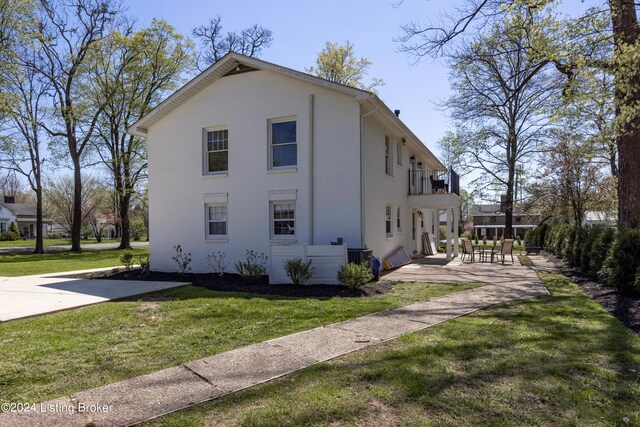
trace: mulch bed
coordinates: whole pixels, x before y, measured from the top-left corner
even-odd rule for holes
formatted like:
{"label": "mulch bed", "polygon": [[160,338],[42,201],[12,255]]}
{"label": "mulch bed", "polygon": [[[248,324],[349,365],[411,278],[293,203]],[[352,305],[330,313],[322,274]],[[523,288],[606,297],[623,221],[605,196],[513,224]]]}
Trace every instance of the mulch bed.
{"label": "mulch bed", "polygon": [[394,282],[380,281],[371,283],[357,290],[353,290],[341,285],[316,285],[296,286],[291,284],[275,285],[269,285],[266,275],[258,284],[246,284],[242,282],[239,275],[226,273],[222,276],[215,274],[184,274],[157,272],[152,271],[145,275],[141,268],[129,270],[117,269],[107,271],[72,275],[65,277],[80,278],[120,280],[162,281],[177,282],[188,282],[196,286],[216,291],[245,292],[258,294],[297,297],[360,297],[384,294],[391,290]]}
{"label": "mulch bed", "polygon": [[545,252],[544,254],[547,258],[559,271],[577,284],[582,290],[587,295],[596,301],[606,310],[618,319],[637,334],[640,335],[640,295],[623,293],[620,292],[599,282],[593,278],[585,275],[580,271],[574,268],[567,266],[565,262],[552,254]]}

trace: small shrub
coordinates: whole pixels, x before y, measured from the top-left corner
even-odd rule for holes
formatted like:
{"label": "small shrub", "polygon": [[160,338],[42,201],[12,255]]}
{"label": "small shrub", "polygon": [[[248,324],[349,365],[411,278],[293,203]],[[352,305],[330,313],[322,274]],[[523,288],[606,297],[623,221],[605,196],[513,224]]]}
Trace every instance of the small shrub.
{"label": "small shrub", "polygon": [[[614,287],[623,292],[634,291],[637,271],[640,266],[640,229],[625,229],[619,231],[614,243],[605,260],[604,265],[599,275],[600,279],[609,285]],[[640,291],[640,289],[635,289],[636,291]]]}
{"label": "small shrub", "polygon": [[124,268],[128,271],[131,270],[133,263],[134,256],[133,253],[129,252],[124,252],[119,258],[121,263],[126,267]]}
{"label": "small shrub", "polygon": [[291,281],[295,285],[304,285],[312,278],[313,274],[313,269],[311,266],[312,260],[310,259],[306,262],[299,258],[295,258],[284,261],[284,266],[287,276]]}
{"label": "small shrub", "polygon": [[207,260],[211,268],[212,272],[219,275],[219,276],[223,276],[225,271],[229,264],[226,260],[226,253],[222,251],[214,252],[207,255]]}
{"label": "small shrub", "polygon": [[248,283],[255,283],[259,281],[262,276],[266,275],[266,268],[267,256],[261,252],[259,253],[253,250],[246,250],[246,261],[237,261],[234,265],[235,269],[240,276],[243,282]]}
{"label": "small shrub", "polygon": [[181,247],[181,245],[177,245],[173,247],[177,254],[171,258],[177,263],[180,273],[183,274],[191,270],[190,264],[192,260],[191,253],[185,253]]}
{"label": "small shrub", "polygon": [[354,263],[348,263],[348,264],[341,266],[337,274],[337,278],[339,282],[352,289],[358,289],[365,285],[373,279],[373,275],[369,266],[367,263],[358,264]]}
{"label": "small shrub", "polygon": [[143,275],[147,275],[149,273],[150,269],[150,261],[148,253],[147,255],[141,255],[138,257],[139,263],[142,269],[142,273]]}
{"label": "small shrub", "polygon": [[0,241],[16,241],[20,239],[20,234],[18,230],[17,226],[15,222],[12,222],[8,230],[7,230],[0,234]]}
{"label": "small shrub", "polygon": [[460,235],[461,238],[465,238],[471,240],[473,237],[473,233],[471,231],[467,230]]}

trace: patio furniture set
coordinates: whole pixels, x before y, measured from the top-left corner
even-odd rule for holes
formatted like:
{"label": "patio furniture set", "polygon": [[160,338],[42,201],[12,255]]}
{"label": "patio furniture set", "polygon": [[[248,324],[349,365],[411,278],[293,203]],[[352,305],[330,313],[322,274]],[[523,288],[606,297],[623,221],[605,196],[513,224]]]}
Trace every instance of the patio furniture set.
{"label": "patio furniture set", "polygon": [[465,257],[472,262],[488,262],[493,263],[494,261],[505,263],[506,256],[510,256],[512,265],[514,262],[513,253],[513,239],[505,239],[500,248],[495,248],[485,249],[474,246],[473,242],[470,239],[462,238],[462,261],[465,262]]}

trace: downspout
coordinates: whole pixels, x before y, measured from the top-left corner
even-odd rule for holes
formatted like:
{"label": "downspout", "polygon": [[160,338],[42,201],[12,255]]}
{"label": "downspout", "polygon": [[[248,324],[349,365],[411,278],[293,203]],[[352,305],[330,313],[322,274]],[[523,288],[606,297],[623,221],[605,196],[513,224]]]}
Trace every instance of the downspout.
{"label": "downspout", "polygon": [[380,109],[379,105],[376,105],[375,109],[361,116],[360,125],[360,207],[361,229],[361,241],[360,248],[365,248],[365,194],[364,159],[364,119],[369,116],[375,113]]}
{"label": "downspout", "polygon": [[309,144],[308,167],[308,173],[309,189],[308,194],[309,214],[308,216],[309,228],[308,245],[314,245],[314,168],[313,170],[314,152],[314,94],[309,94],[309,133],[308,138]]}

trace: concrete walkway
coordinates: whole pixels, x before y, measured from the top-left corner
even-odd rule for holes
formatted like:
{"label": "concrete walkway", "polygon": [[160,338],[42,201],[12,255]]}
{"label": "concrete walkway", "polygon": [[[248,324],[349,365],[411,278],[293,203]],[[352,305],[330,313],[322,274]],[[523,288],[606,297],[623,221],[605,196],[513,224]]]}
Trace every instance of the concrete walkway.
{"label": "concrete walkway", "polygon": [[385,276],[386,279],[428,282],[459,282],[490,283],[490,285],[383,312],[372,314],[256,344],[197,360],[149,374],[39,404],[33,412],[17,412],[0,414],[0,426],[84,426],[90,423],[96,426],[121,426],[133,424],[228,394],[277,378],[318,363],[412,332],[500,303],[549,294],[532,270],[518,265],[469,265],[456,260],[445,265],[415,264],[403,267]]}
{"label": "concrete walkway", "polygon": [[88,279],[76,279],[65,277],[74,274],[110,270],[114,268],[110,267],[97,269],[17,277],[0,277],[0,322],[48,313],[146,293],[182,286],[189,283],[170,282],[110,280]]}

